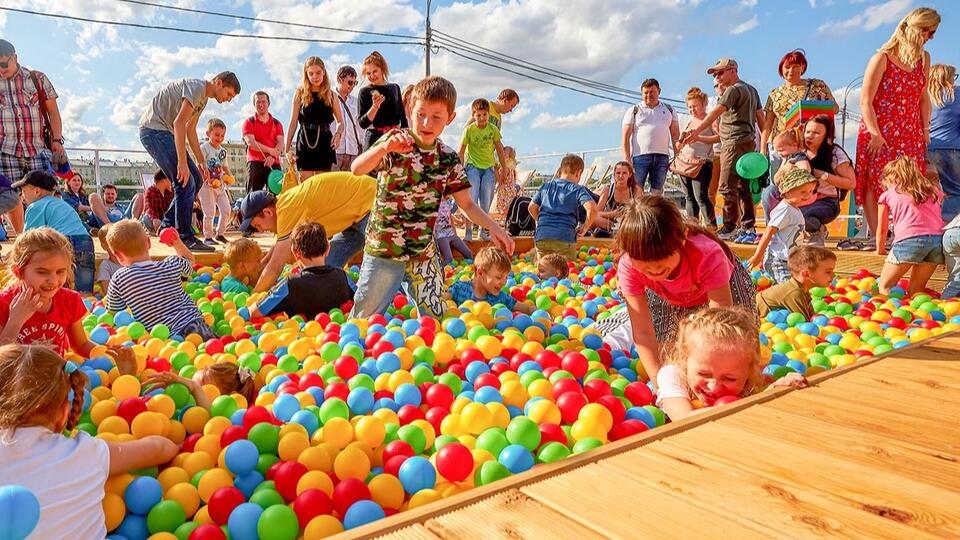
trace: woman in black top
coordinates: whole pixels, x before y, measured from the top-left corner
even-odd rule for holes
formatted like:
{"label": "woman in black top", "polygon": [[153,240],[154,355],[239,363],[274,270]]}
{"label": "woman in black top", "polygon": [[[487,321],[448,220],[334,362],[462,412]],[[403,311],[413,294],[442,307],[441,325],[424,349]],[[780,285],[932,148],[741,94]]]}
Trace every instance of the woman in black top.
{"label": "woman in black top", "polygon": [[375,51],[363,61],[363,73],[367,78],[369,85],[361,89],[358,98],[359,124],[361,128],[366,129],[366,139],[365,150],[373,145],[383,134],[392,129],[400,127],[408,127],[408,122],[404,110],[400,86],[386,81],[389,71],[386,61],[379,52]]}
{"label": "woman in black top", "polygon": [[[299,181],[301,182],[318,173],[331,171],[336,159],[335,149],[338,145],[343,131],[343,124],[339,107],[334,107],[334,97],[323,61],[318,57],[309,57],[304,64],[302,83],[294,93],[291,117],[287,132],[286,144],[288,160],[296,165],[299,171]],[[337,127],[336,133],[331,133],[330,126],[335,119]],[[297,134],[296,147],[291,144],[295,131]]]}
{"label": "woman in black top", "polygon": [[625,161],[619,161],[614,168],[613,181],[605,192],[601,194],[598,206],[601,215],[594,223],[594,235],[600,237],[611,237],[615,231],[616,226],[623,208],[642,193],[637,185],[632,165]]}

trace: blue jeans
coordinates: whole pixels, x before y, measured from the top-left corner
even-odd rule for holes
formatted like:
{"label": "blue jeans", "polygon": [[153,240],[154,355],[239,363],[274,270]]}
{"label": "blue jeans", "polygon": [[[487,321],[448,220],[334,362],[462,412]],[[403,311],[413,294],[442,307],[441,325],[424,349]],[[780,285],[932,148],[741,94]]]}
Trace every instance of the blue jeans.
{"label": "blue jeans", "polygon": [[329,254],[326,259],[327,264],[334,267],[341,268],[348,263],[350,259],[364,247],[365,237],[367,227],[369,219],[369,213],[359,221],[334,236],[330,241],[330,249]]}
{"label": "blue jeans", "polygon": [[935,166],[939,176],[941,187],[945,195],[945,200],[942,206],[942,215],[944,222],[949,223],[960,211],[960,150],[952,149],[944,149],[940,150],[928,150],[927,161]]}
{"label": "blue jeans", "polygon": [[960,227],[954,227],[944,231],[942,242],[945,263],[948,273],[948,281],[942,293],[942,298],[952,298],[960,295]]}
{"label": "blue jeans", "polygon": [[198,187],[203,183],[201,174],[191,158],[187,157],[190,178],[183,186],[177,178],[177,168],[178,160],[173,132],[140,127],[140,133],[141,143],[167,177],[172,181],[175,197],[174,202],[167,211],[164,221],[172,224],[177,230],[181,239],[185,241],[196,239],[192,228],[193,206]]}
{"label": "blue jeans", "polygon": [[77,235],[68,237],[73,246],[74,252],[74,289],[81,292],[87,292],[92,293],[94,286],[95,264],[95,255],[93,241],[89,235]]}
{"label": "blue jeans", "polygon": [[666,179],[670,160],[668,155],[651,153],[653,154],[648,154],[634,155],[632,159],[637,184],[641,190],[648,191],[644,188],[649,177],[650,187],[649,192],[658,193],[662,192]]}
{"label": "blue jeans", "polygon": [[439,318],[445,310],[444,291],[444,279],[436,257],[432,253],[425,261],[399,261],[371,256],[365,253],[363,257],[355,299],[355,304],[350,314],[350,318],[366,318],[372,315],[383,313],[392,302],[397,292],[403,287],[407,295],[417,304],[421,316],[427,315]]}
{"label": "blue jeans", "polygon": [[[471,164],[467,164],[465,170],[471,186],[471,199],[485,212],[489,212],[493,199],[496,187],[496,180],[494,168],[481,169]],[[467,225],[465,238],[472,241],[473,235],[474,225],[472,223]]]}

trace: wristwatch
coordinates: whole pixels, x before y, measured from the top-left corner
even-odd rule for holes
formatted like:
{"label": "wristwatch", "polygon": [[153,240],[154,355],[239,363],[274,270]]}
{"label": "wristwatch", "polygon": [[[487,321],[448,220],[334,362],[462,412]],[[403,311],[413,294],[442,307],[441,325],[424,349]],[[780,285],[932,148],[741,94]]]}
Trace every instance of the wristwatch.
{"label": "wristwatch", "polygon": [[63,137],[60,138],[52,139],[52,142],[56,142],[62,145],[65,143],[63,142],[65,142]]}

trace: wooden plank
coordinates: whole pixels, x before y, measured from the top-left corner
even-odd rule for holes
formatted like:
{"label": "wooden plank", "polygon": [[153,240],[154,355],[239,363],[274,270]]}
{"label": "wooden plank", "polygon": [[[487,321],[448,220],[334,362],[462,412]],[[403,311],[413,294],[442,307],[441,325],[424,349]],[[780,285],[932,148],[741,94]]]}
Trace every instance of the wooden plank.
{"label": "wooden plank", "polygon": [[908,411],[910,415],[941,422],[950,410],[960,410],[960,389],[950,389],[942,386],[928,387],[922,392],[906,393],[901,390],[873,384],[868,379],[861,382],[844,380],[842,385],[823,385],[816,387],[820,392],[831,397],[849,400],[852,396],[858,404],[877,408],[881,410],[896,412]]}
{"label": "wooden plank", "polygon": [[381,540],[440,540],[440,538],[428,530],[421,524],[414,524],[410,526],[378,537],[377,538]]}
{"label": "wooden plank", "polygon": [[869,386],[904,392],[904,396],[909,396],[931,392],[945,400],[951,400],[960,394],[960,368],[924,368],[922,372],[912,371],[902,368],[891,369],[885,361],[860,372],[857,376],[844,381],[847,384]]}
{"label": "wooden plank", "polygon": [[427,521],[423,526],[430,532],[440,538],[452,540],[471,540],[479,538],[508,538],[514,540],[530,539],[561,538],[565,537],[583,539],[604,538],[601,534],[585,526],[564,514],[556,512],[516,490],[510,490],[454,512],[442,515]]}
{"label": "wooden plank", "polygon": [[740,467],[662,443],[657,443],[638,451],[628,453],[603,461],[599,465],[607,469],[611,478],[626,474],[640,484],[658,490],[680,494],[700,506],[697,517],[714,512],[735,519],[746,528],[757,530],[771,537],[794,538],[874,538],[891,535],[922,536],[908,526],[899,524],[892,525],[883,518],[841,505],[829,498],[753,472],[749,467]]}
{"label": "wooden plank", "polygon": [[769,538],[769,534],[764,534],[745,528],[730,517],[699,506],[686,494],[650,488],[637,484],[633,478],[628,479],[597,464],[593,464],[522,488],[523,493],[558,512],[585,524],[611,538],[637,539],[644,538],[714,538],[728,536],[740,539]]}
{"label": "wooden plank", "polygon": [[[840,504],[881,517],[893,523],[900,523],[938,536],[955,538],[960,536],[960,493],[933,485],[920,478],[911,479],[886,470],[855,461],[846,460],[825,450],[817,451],[755,435],[714,422],[660,444],[697,453],[809,491],[816,496],[832,498]],[[789,429],[789,426],[771,426],[772,430]],[[937,470],[932,470],[928,474],[943,474]]]}

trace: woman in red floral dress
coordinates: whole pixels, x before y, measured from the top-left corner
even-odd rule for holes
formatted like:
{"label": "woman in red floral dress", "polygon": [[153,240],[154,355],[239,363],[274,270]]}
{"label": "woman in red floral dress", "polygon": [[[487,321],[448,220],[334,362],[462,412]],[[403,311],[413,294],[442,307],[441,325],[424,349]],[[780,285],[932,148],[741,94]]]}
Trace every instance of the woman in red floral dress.
{"label": "woman in red floral dress", "polygon": [[926,145],[929,138],[930,100],[924,89],[930,65],[930,57],[923,47],[934,36],[940,23],[940,16],[935,10],[928,8],[917,8],[908,13],[898,25],[892,37],[870,60],[866,69],[860,103],[862,116],[857,143],[856,168],[857,184],[855,190],[856,201],[863,206],[865,219],[870,231],[870,238],[858,248],[867,251],[875,250],[874,239],[878,216],[878,199],[881,192],[881,171],[886,164],[900,155],[907,155],[916,160],[921,170],[925,170]]}

